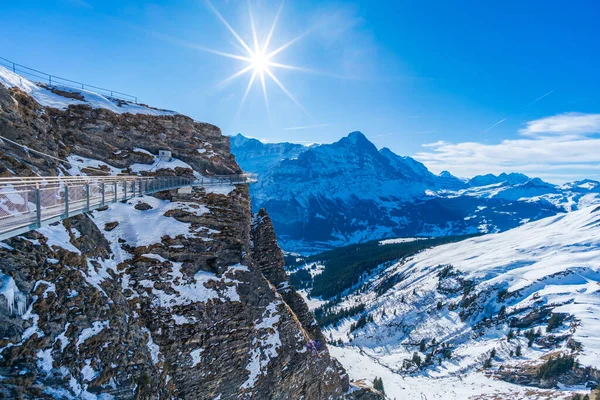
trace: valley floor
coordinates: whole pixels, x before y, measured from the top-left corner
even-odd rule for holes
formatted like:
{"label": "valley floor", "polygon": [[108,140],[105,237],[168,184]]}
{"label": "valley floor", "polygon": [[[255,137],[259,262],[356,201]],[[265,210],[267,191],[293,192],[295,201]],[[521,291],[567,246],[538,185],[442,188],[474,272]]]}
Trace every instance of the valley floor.
{"label": "valley floor", "polygon": [[[482,373],[474,372],[466,375],[435,378],[424,376],[408,376],[397,374],[364,353],[356,347],[344,347],[330,346],[330,353],[339,360],[348,372],[351,379],[357,380],[365,379],[371,383],[375,377],[382,377],[386,395],[392,400],[413,399],[431,400],[436,399],[450,400],[479,399],[493,400],[508,399],[512,400],[523,399],[541,400],[552,399],[571,399],[577,390],[547,390],[516,385],[488,377]],[[579,393],[589,393],[587,390]]]}

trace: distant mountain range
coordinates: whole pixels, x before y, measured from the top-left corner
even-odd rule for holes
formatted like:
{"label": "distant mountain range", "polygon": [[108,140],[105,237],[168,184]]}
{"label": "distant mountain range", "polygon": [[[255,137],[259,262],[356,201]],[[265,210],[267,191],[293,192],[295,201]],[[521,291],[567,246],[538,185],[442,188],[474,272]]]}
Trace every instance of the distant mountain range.
{"label": "distant mountain range", "polygon": [[379,150],[360,132],[354,132],[335,143],[308,147],[290,143],[265,144],[255,139],[249,139],[239,134],[231,139],[231,150],[243,170],[260,173],[259,182],[251,187],[254,209],[266,207],[273,220],[280,243],[285,250],[309,253],[324,249],[381,238],[407,236],[440,236],[504,231],[526,222],[577,209],[595,202],[600,198],[600,182],[588,180],[558,186],[518,173],[476,176],[470,179],[461,179],[445,171],[436,176],[421,163],[409,157],[397,155],[387,148]]}

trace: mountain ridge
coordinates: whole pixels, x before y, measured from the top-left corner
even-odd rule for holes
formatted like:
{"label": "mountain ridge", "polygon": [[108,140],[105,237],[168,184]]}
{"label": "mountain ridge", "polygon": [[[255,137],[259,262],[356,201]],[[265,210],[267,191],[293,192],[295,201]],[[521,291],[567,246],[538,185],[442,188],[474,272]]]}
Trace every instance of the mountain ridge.
{"label": "mountain ridge", "polygon": [[[387,148],[378,149],[360,132],[356,131],[334,143],[302,148],[300,154],[275,161],[271,159],[269,166],[264,168],[258,183],[252,187],[253,208],[268,208],[283,249],[309,253],[346,244],[397,236],[426,236],[453,235],[501,231],[517,226],[524,222],[535,220],[569,210],[598,201],[600,185],[594,181],[559,186],[518,173],[508,173],[480,175],[467,179],[458,178],[446,171],[438,175],[433,174],[421,163],[407,156],[399,156]],[[247,169],[244,159],[252,158],[252,150],[232,145],[232,150],[243,169]]]}

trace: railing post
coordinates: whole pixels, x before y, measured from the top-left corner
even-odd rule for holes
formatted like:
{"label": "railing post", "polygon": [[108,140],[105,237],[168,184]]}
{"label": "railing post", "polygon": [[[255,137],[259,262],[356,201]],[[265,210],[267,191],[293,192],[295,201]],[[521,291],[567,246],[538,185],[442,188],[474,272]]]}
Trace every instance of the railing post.
{"label": "railing post", "polygon": [[41,202],[39,184],[37,184],[36,191],[36,213],[37,227],[40,228],[41,226]]}
{"label": "railing post", "polygon": [[115,180],[114,185],[114,202],[115,204],[118,200],[117,195],[118,197],[118,184]]}
{"label": "railing post", "polygon": [[68,185],[65,184],[65,218],[68,218],[69,216],[69,192]]}
{"label": "railing post", "polygon": [[52,78],[51,80],[52,76],[50,74],[49,76],[49,84],[51,87],[52,83]]}
{"label": "railing post", "polygon": [[128,199],[127,198],[127,182],[125,179],[124,184],[124,200]]}
{"label": "railing post", "polygon": [[139,183],[139,196],[142,197],[142,180],[140,180]]}
{"label": "railing post", "polygon": [[89,183],[87,183],[85,184],[86,194],[86,211],[89,212],[90,208],[90,190]]}
{"label": "railing post", "polygon": [[101,205],[104,206],[105,202],[105,183],[103,182],[101,182]]}

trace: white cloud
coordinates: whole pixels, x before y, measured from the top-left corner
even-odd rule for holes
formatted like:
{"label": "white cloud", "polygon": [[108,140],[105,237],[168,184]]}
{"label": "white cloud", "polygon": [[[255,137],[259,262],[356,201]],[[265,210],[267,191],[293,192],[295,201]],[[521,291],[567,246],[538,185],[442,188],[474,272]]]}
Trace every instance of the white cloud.
{"label": "white cloud", "polygon": [[526,128],[519,132],[526,137],[503,141],[496,144],[473,142],[451,143],[440,141],[423,145],[425,150],[414,155],[416,159],[422,162],[435,173],[446,169],[459,176],[471,176],[488,173],[519,172],[549,180],[558,183],[582,178],[600,179],[600,138],[596,135],[600,130],[600,114],[567,113],[528,122]]}
{"label": "white cloud", "polygon": [[600,114],[587,114],[570,112],[540,119],[528,122],[527,127],[519,131],[523,134],[528,136],[549,135],[559,135],[563,136],[570,135],[586,135],[600,132]]}

